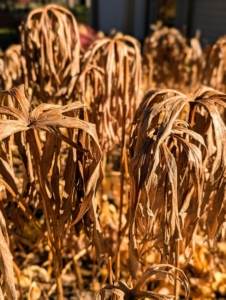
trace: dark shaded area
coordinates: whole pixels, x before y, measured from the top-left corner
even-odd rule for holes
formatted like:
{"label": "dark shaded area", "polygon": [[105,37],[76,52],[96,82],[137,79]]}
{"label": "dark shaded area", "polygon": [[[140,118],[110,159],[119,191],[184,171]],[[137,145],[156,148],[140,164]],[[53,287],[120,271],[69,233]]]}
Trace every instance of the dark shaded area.
{"label": "dark shaded area", "polygon": [[17,44],[20,42],[20,38],[19,27],[22,22],[26,20],[26,18],[28,11],[16,12],[12,12],[5,10],[1,10],[0,13],[0,49],[5,50],[9,45],[13,44]]}
{"label": "dark shaded area", "polygon": [[176,0],[158,0],[158,14],[157,18],[162,21],[163,25],[170,27],[173,27],[174,25],[175,20],[176,4]]}

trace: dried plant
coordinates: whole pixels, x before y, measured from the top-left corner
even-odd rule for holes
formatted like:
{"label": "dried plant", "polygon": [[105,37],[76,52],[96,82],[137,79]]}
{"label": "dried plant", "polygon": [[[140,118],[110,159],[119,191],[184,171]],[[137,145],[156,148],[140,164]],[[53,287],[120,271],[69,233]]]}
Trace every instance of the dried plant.
{"label": "dried plant", "polygon": [[1,82],[1,86],[3,90],[9,89],[14,86],[16,86],[22,83],[24,79],[24,72],[26,72],[25,65],[23,58],[22,56],[21,58],[21,45],[12,45],[3,53],[2,58],[0,73]]}
{"label": "dried plant", "polygon": [[[226,94],[202,86],[192,97],[172,89],[154,90],[147,93],[139,107],[141,91],[151,87],[174,87],[189,93],[195,91],[202,80],[213,87],[225,91],[224,57],[225,37],[221,38],[204,56],[197,36],[188,42],[176,29],[155,26],[153,35],[147,38],[144,45],[144,77],[142,83],[140,45],[136,39],[121,34],[97,40],[98,36],[88,27],[78,26],[72,14],[64,8],[54,5],[48,5],[30,12],[26,24],[21,25],[21,45],[13,45],[0,55],[0,86],[7,91],[0,92],[0,182],[1,186],[0,203],[0,298],[17,299],[14,285],[12,255],[15,246],[24,250],[20,237],[25,237],[31,230],[33,237],[32,241],[26,242],[30,250],[33,241],[37,246],[41,241],[46,245],[50,256],[48,270],[49,280],[54,270],[56,279],[58,299],[63,299],[61,275],[74,265],[79,290],[84,288],[78,259],[85,255],[94,261],[96,257],[100,263],[104,257],[102,227],[111,248],[108,254],[113,256],[115,281],[113,285],[113,271],[109,277],[110,281],[98,294],[96,298],[107,299],[110,293],[113,299],[173,299],[171,295],[142,290],[140,286],[147,288],[151,275],[173,281],[175,288],[174,296],[178,296],[178,281],[185,287],[185,298],[189,297],[189,286],[187,278],[179,268],[179,256],[183,254],[187,263],[193,252],[197,227],[213,241],[225,220],[226,210],[225,198],[226,132],[225,122]],[[98,207],[95,194],[102,179],[101,162],[101,149],[105,154],[119,143],[121,148],[120,175],[117,200],[113,209],[104,185],[101,189],[102,209],[101,220],[106,224],[100,224],[98,217]],[[129,173],[130,181],[126,182],[127,174],[126,134],[130,131],[130,156]],[[117,280],[122,276],[128,279],[128,259],[134,286],[130,288],[127,284]],[[82,253],[77,253],[73,246],[79,240],[73,234],[84,236]],[[99,287],[107,281],[105,264],[99,275],[105,277]],[[31,279],[29,293],[30,298],[37,284]],[[10,88],[24,82],[32,103],[27,99],[24,86]],[[153,266],[153,252],[162,264]],[[137,281],[139,271],[151,265]],[[91,249],[93,244],[96,250],[96,256]],[[64,268],[66,259],[70,263]],[[93,241],[86,245],[88,238]],[[68,250],[73,257],[70,261]],[[127,243],[129,233],[129,252]],[[128,207],[128,219],[125,213]],[[88,118],[95,125],[87,122]],[[37,286],[41,294],[42,288]]]}
{"label": "dried plant", "polygon": [[13,258],[9,248],[9,239],[7,230],[5,220],[1,211],[0,212],[0,242],[1,240],[0,247],[0,274],[2,278],[1,280],[0,287],[0,299],[4,299],[5,295],[9,300],[13,300],[17,299],[16,291],[14,285],[13,263],[12,262]]}
{"label": "dried plant", "polygon": [[[87,102],[90,107],[89,116],[89,120],[97,125],[97,131],[102,150],[106,151],[110,149],[116,144],[122,142],[122,126],[128,127],[132,119],[139,102],[141,89],[141,59],[139,42],[135,39],[129,36],[124,36],[117,34],[112,38],[105,38],[95,41],[84,55],[82,63],[81,75],[78,83],[79,87],[76,89],[80,91],[82,102]],[[123,105],[127,105],[125,120],[123,118]],[[125,97],[128,97],[128,103],[125,103]],[[124,68],[127,63],[128,67]]]}
{"label": "dried plant", "polygon": [[226,54],[226,36],[222,36],[224,37],[219,38],[217,42],[209,49],[209,47],[206,56],[206,66],[204,74],[204,78],[203,80],[204,84],[208,85],[223,92],[225,92],[226,91],[225,86],[226,83],[225,78],[225,74],[226,66],[225,62]]}
{"label": "dried plant", "polygon": [[174,90],[154,90],[147,93],[136,113],[131,130],[130,153],[131,159],[129,167],[131,184],[130,199],[130,245],[131,273],[135,278],[139,260],[145,259],[145,253],[154,247],[161,253],[161,262],[168,262],[177,266],[179,253],[184,253],[188,246],[192,247],[193,236],[200,217],[205,215],[206,232],[211,239],[216,234],[224,221],[225,211],[225,175],[226,157],[225,153],[226,133],[225,125],[219,113],[219,105],[226,108],[226,95],[207,87],[202,87],[192,98]]}
{"label": "dried plant", "polygon": [[143,52],[144,62],[144,71],[148,81],[147,86],[149,88],[167,88],[178,88],[180,89],[184,87],[186,82],[186,60],[188,48],[186,40],[180,33],[177,29],[164,27],[160,28],[158,25],[155,29],[154,33],[145,39]]}
{"label": "dried plant", "polygon": [[[0,149],[0,183],[5,186],[8,193],[7,202],[12,202],[8,217],[13,227],[23,229],[25,222],[23,218],[18,216],[13,218],[13,209],[15,214],[15,202],[17,203],[16,207],[20,207],[23,213],[33,225],[39,236],[45,240],[52,252],[57,285],[58,299],[62,299],[63,295],[61,283],[61,244],[69,232],[72,225],[78,234],[82,228],[92,237],[97,253],[97,257],[99,261],[103,258],[103,241],[97,213],[97,204],[95,198],[95,193],[102,178],[100,163],[101,153],[94,125],[84,121],[84,104],[77,102],[63,106],[51,104],[41,104],[31,111],[31,106],[24,93],[24,85],[0,93],[0,112],[1,116],[0,125],[0,137],[2,141]],[[17,180],[14,174],[13,163],[15,155],[20,157],[23,175],[21,181]],[[41,209],[45,218],[43,227],[35,215],[37,209]],[[14,106],[4,106],[7,100],[9,96]],[[12,153],[13,144],[17,145],[18,153]]]}
{"label": "dried plant", "polygon": [[183,90],[187,90],[190,92],[194,92],[199,88],[202,83],[203,77],[203,73],[205,65],[206,60],[201,47],[199,39],[199,32],[198,32],[195,37],[190,39],[189,42],[189,46],[187,51],[186,62],[185,60],[186,65],[186,69],[187,75],[186,85],[183,89]]}
{"label": "dried plant", "polygon": [[43,8],[39,8],[32,11],[29,15],[26,24],[23,25],[21,29],[22,54],[26,59],[27,75],[25,83],[26,87],[32,88],[32,95],[37,98],[39,102],[45,102],[48,98],[48,102],[57,103],[61,100],[64,104],[71,100],[75,100],[74,89],[74,85],[76,80],[76,76],[80,70],[80,41],[78,29],[76,21],[71,12],[64,8],[59,6],[50,4]]}
{"label": "dried plant", "polygon": [[[185,291],[185,299],[188,299],[189,295],[189,284],[187,278],[182,270],[178,269],[173,266],[165,264],[160,265],[156,265],[146,270],[133,288],[131,289],[124,283],[120,281],[115,284],[107,284],[97,295],[97,299],[100,298],[101,300],[108,299],[106,296],[107,292],[110,292],[112,295],[112,299],[119,300],[125,300],[146,299],[167,300],[174,299],[174,296],[160,294],[153,291],[145,291],[141,290],[141,286],[152,276],[156,274],[161,279],[167,276],[172,280],[174,279],[180,281],[184,285]],[[172,270],[176,269],[178,273],[176,277]]]}

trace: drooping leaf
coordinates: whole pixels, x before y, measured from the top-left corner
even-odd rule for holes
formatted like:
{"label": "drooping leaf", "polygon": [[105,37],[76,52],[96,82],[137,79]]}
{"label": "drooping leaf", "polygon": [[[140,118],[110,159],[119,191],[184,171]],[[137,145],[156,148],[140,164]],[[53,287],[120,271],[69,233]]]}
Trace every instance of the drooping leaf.
{"label": "drooping leaf", "polygon": [[[130,163],[129,167],[131,184],[130,191],[130,254],[138,250],[138,258],[142,247],[157,247],[161,249],[163,261],[174,263],[176,248],[176,241],[180,240],[184,249],[190,247],[192,238],[199,220],[207,211],[206,227],[208,236],[212,239],[223,223],[224,208],[225,166],[226,128],[219,110],[219,106],[226,107],[226,95],[207,87],[201,87],[193,97],[184,95],[174,90],[155,90],[147,93],[136,112],[132,125],[130,139]],[[131,269],[132,276],[136,277],[136,268]],[[133,262],[135,255],[130,263],[135,266]],[[143,246],[134,246],[139,244]]]}
{"label": "drooping leaf", "polygon": [[14,284],[13,262],[13,258],[9,248],[9,240],[5,222],[4,218],[1,211],[0,212],[0,241],[1,239],[0,248],[0,273],[2,274],[3,278],[3,284],[0,288],[4,295],[5,292],[6,294],[8,299],[12,300],[16,300],[17,298],[16,292]]}

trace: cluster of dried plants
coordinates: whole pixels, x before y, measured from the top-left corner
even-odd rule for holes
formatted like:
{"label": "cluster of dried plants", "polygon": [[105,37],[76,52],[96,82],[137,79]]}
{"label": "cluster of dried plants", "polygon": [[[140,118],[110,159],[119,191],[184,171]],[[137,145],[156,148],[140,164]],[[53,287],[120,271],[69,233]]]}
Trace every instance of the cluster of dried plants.
{"label": "cluster of dried plants", "polygon": [[[125,131],[138,105],[139,91],[141,80],[141,60],[139,43],[130,36],[103,39],[100,45],[94,44],[88,54],[92,53],[90,59],[85,52],[82,62],[83,68],[80,73],[80,43],[77,24],[75,19],[69,11],[55,5],[49,5],[44,8],[34,10],[29,15],[26,23],[21,25],[21,46],[15,46],[18,56],[18,70],[13,69],[4,57],[2,61],[10,72],[8,78],[17,80],[8,84],[5,69],[1,74],[5,76],[2,80],[4,90],[24,81],[30,102],[26,99],[23,86],[12,88],[2,93],[8,95],[7,100],[2,95],[2,117],[1,138],[3,142],[1,155],[6,166],[7,171],[2,170],[2,184],[7,188],[3,210],[7,221],[13,229],[21,228],[21,234],[26,223],[21,214],[14,221],[12,216],[19,207],[24,213],[47,244],[52,252],[59,299],[62,297],[61,272],[61,248],[64,236],[75,223],[77,234],[83,227],[89,236],[93,234],[93,240],[96,247],[98,261],[103,254],[103,245],[100,227],[97,216],[97,207],[95,201],[95,192],[100,182],[101,175],[100,164],[101,153],[94,127],[87,123],[87,115],[85,111],[81,112],[84,105],[74,99],[79,99],[84,103],[88,103],[89,117],[92,122],[96,124],[100,135],[105,129],[107,133],[102,145],[105,150],[111,148],[113,144],[123,140],[125,136]],[[97,89],[98,79],[95,72],[96,68],[101,75],[105,85]],[[41,221],[36,219],[36,212],[41,209],[44,220],[44,226]],[[15,158],[20,161],[19,168],[15,172]],[[126,106],[127,97],[130,96],[130,105]],[[21,180],[16,179],[14,172],[18,175],[22,176]],[[17,204],[11,205],[15,200],[19,197]],[[61,108],[59,103],[68,104]],[[100,102],[98,92],[102,91]],[[40,132],[36,129],[44,130],[48,133]],[[9,50],[4,53],[5,58]],[[20,135],[17,131],[24,131]],[[39,123],[42,118],[43,125]],[[83,133],[82,128],[88,133]],[[14,72],[18,73],[16,78]],[[102,140],[99,134],[98,139]]]}
{"label": "cluster of dried plants", "polygon": [[[198,226],[212,240],[223,224],[225,216],[225,161],[226,132],[225,121],[226,95],[210,88],[202,87],[193,97],[171,89],[150,90],[140,104],[142,92],[153,87],[177,88],[183,91],[194,91],[202,81],[219,89],[224,90],[224,38],[220,39],[204,57],[197,37],[188,41],[175,29],[161,28],[157,26],[154,33],[144,41],[144,75],[142,83],[142,61],[139,42],[132,37],[120,34],[96,40],[86,49],[81,49],[78,25],[73,15],[66,9],[53,4],[30,12],[26,23],[21,25],[21,45],[14,45],[0,55],[0,86],[6,91],[0,92],[0,180],[1,185],[0,212],[0,298],[17,299],[13,278],[13,262],[10,250],[16,247],[25,252],[20,239],[32,230],[36,246],[41,241],[49,248],[57,287],[57,299],[63,299],[61,276],[64,263],[61,256],[69,251],[71,256],[76,257],[71,236],[87,235],[90,242],[83,249],[86,255],[93,244],[97,254],[89,256],[99,261],[99,273],[107,269],[103,283],[108,279],[109,283],[98,288],[100,300],[107,298],[109,291],[113,299],[172,299],[173,295],[164,295],[153,290],[143,291],[140,286],[147,286],[151,275],[170,280],[175,286],[174,296],[178,297],[178,281],[185,287],[185,298],[189,297],[189,283],[179,264],[179,256],[184,255],[184,261],[188,262],[194,251],[194,239]],[[106,154],[113,149],[119,152],[119,201],[110,207],[110,197],[104,193],[104,183],[99,190],[100,204],[95,197],[103,177],[101,167],[102,151]],[[132,275],[133,285],[119,281],[122,274],[121,269],[123,263],[126,270],[125,279]],[[83,286],[77,260],[73,258],[79,289]],[[113,267],[107,268],[106,258],[113,254]],[[109,245],[104,244],[103,231],[108,234],[108,242],[112,248],[107,252]],[[158,265],[152,266],[154,251],[158,253]],[[106,220],[111,214],[110,210],[115,212],[116,217]],[[14,262],[14,270],[19,270]],[[105,225],[99,222],[105,219]]]}
{"label": "cluster of dried plants", "polygon": [[145,89],[150,88],[175,88],[185,92],[194,92],[202,83],[225,93],[225,36],[223,36],[215,43],[211,46],[206,47],[203,52],[200,43],[200,33],[198,30],[195,38],[188,40],[182,36],[180,32],[174,28],[160,27],[162,26],[158,24],[154,26],[153,25],[154,33],[145,39],[144,48],[143,61]]}

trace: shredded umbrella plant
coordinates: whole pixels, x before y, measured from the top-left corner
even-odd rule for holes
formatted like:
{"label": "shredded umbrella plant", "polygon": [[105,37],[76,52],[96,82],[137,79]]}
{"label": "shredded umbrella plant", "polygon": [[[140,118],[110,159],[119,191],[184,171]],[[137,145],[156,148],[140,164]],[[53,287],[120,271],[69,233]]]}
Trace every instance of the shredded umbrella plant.
{"label": "shredded umbrella plant", "polygon": [[2,58],[2,65],[0,69],[1,87],[2,90],[6,90],[14,86],[21,85],[24,80],[24,74],[26,73],[25,62],[22,56],[21,55],[21,45],[12,45],[3,53]]}
{"label": "shredded umbrella plant", "polygon": [[119,215],[117,257],[114,257],[116,268],[116,277],[120,278],[120,245],[122,225],[122,209],[127,197],[124,192],[126,183],[127,163],[126,141],[130,124],[141,98],[141,72],[142,68],[141,63],[140,45],[138,41],[131,37],[117,33],[115,36],[101,39],[94,42],[89,48],[82,58],[81,69],[81,74],[78,79],[76,86],[80,102],[87,103],[88,109],[88,115],[90,122],[96,123],[99,141],[103,154],[103,165],[105,170],[108,153],[115,147],[119,147],[121,156],[120,165],[120,192]]}
{"label": "shredded umbrella plant", "polygon": [[[30,103],[25,96],[24,85],[20,86],[0,93],[0,113],[1,117],[0,124],[0,137],[1,141],[0,150],[0,184],[5,187],[6,195],[1,204],[1,209],[7,223],[11,223],[11,228],[19,228],[22,232],[25,225],[24,215],[29,223],[33,226],[39,237],[44,240],[52,252],[54,269],[57,286],[57,299],[63,299],[63,293],[61,281],[61,273],[62,269],[61,252],[62,242],[72,229],[78,234],[83,229],[93,241],[99,262],[103,259],[103,240],[97,213],[97,205],[95,197],[95,192],[102,179],[101,162],[101,153],[94,125],[83,120],[84,110],[84,105],[78,101],[66,106],[47,104],[41,104],[32,110]],[[2,263],[0,268],[4,283],[2,291],[6,291],[8,299],[17,299],[14,297],[10,298],[13,277],[9,278],[12,267],[11,255],[7,261],[3,259],[8,253],[6,228],[3,226],[4,222],[1,217],[1,230],[5,237],[6,244],[0,247],[0,254],[4,261],[6,268]],[[22,168],[23,181],[18,183],[13,170],[15,154],[12,150],[14,144],[18,150],[17,155],[20,159],[20,164]],[[59,156],[63,146],[66,153],[64,163],[59,164]],[[44,217],[44,225],[36,216],[37,209],[41,209]],[[9,96],[14,106],[7,106]],[[15,209],[20,211],[13,219],[13,210],[15,216]]]}
{"label": "shredded umbrella plant", "polygon": [[225,62],[226,56],[226,36],[222,36],[210,47],[209,47],[207,52],[206,55],[206,64],[203,77],[203,81],[205,85],[208,85],[223,92],[226,92],[225,81],[226,66]]}
{"label": "shredded umbrella plant", "polygon": [[[145,40],[143,56],[143,67],[139,43],[135,38],[119,33],[104,38],[88,27],[78,25],[71,11],[53,4],[33,10],[29,15],[26,23],[21,25],[21,45],[13,45],[0,54],[0,85],[3,90],[0,94],[0,299],[84,299],[94,299],[97,292],[96,299],[153,299],[164,300],[184,298],[188,299],[213,299],[226,294],[226,246],[225,203],[226,129],[225,125],[226,105],[224,66],[225,36],[208,50],[202,51],[198,35],[189,40],[182,36],[176,29],[153,25],[154,33]],[[201,82],[213,88],[203,86],[198,90]],[[142,101],[142,93],[148,91]]]}
{"label": "shredded umbrella plant", "polygon": [[188,49],[187,45],[186,40],[177,29],[164,27],[160,28],[158,23],[156,26],[152,26],[155,32],[149,36],[145,39],[143,51],[144,75],[144,81],[147,81],[145,91],[150,88],[172,88],[183,89],[185,85],[186,81],[186,61]]}
{"label": "shredded umbrella plant", "polygon": [[[107,151],[111,149],[116,144],[120,144],[122,140],[122,126],[128,127],[139,104],[141,96],[141,58],[139,41],[129,36],[124,36],[119,33],[111,38],[107,37],[95,41],[90,47],[84,55],[82,59],[81,75],[78,81],[81,102],[87,103],[90,109],[88,113],[89,115],[89,120],[97,125],[97,132],[102,150]],[[127,105],[125,118],[123,118],[124,105]],[[128,103],[125,103],[125,93],[128,98]]]}
{"label": "shredded umbrella plant", "polygon": [[179,268],[179,257],[182,253],[188,261],[192,254],[195,234],[199,220],[204,216],[205,232],[209,238],[213,239],[223,223],[225,215],[225,175],[226,157],[225,153],[226,133],[226,128],[219,112],[219,105],[226,109],[226,95],[207,87],[202,87],[193,97],[185,95],[175,90],[154,90],[147,93],[135,115],[131,131],[130,144],[130,161],[129,165],[130,179],[130,259],[130,269],[132,275],[135,279],[138,268],[138,262],[144,264],[146,255],[152,248],[156,248],[161,254],[161,263],[170,263]]}
{"label": "shredded umbrella plant", "polygon": [[[124,282],[120,281],[114,284],[108,284],[102,289],[100,291],[97,295],[96,299],[102,299],[100,300],[108,299],[107,296],[109,292],[112,296],[111,300],[112,299],[117,300],[131,300],[146,299],[165,300],[169,300],[174,299],[174,295],[165,295],[157,293],[153,291],[145,291],[141,289],[142,286],[151,276],[156,275],[157,279],[162,280],[168,276],[174,284],[176,280],[177,281],[181,282],[185,289],[185,299],[188,299],[190,291],[188,279],[187,278],[182,270],[178,269],[171,265],[165,264],[156,265],[151,268],[148,268],[137,282],[133,288],[131,288]],[[174,272],[172,270],[176,269],[178,274],[176,277]]]}
{"label": "shredded umbrella plant", "polygon": [[68,10],[60,6],[51,4],[42,8],[38,8],[34,10],[28,15],[27,22],[21,26],[21,34],[22,54],[26,62],[27,75],[25,78],[25,86],[31,88],[32,94],[31,98],[41,102],[49,101],[56,104],[61,101],[65,104],[71,101],[75,100],[74,87],[77,76],[80,70],[80,38],[77,23],[72,13]]}
{"label": "shredded umbrella plant", "polygon": [[186,59],[185,64],[186,62],[186,75],[187,73],[185,88],[184,86],[183,91],[194,92],[201,86],[203,79],[203,74],[206,62],[204,52],[203,54],[202,48],[200,42],[200,33],[201,32],[197,31],[196,36],[188,40],[188,47]]}

